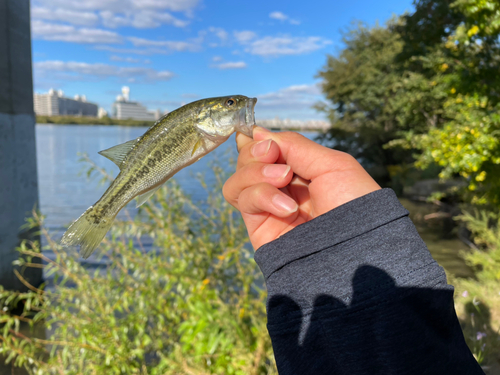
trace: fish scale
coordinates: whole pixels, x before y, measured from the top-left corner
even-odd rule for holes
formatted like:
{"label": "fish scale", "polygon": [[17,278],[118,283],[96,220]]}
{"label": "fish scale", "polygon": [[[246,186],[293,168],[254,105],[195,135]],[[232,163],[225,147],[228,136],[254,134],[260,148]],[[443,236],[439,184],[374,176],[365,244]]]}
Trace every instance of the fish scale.
{"label": "fish scale", "polygon": [[120,172],[100,199],[83,214],[68,228],[61,241],[62,246],[81,245],[80,251],[82,258],[87,258],[99,244],[111,226],[117,214],[128,202],[137,197],[139,206],[143,203],[164,183],[181,169],[195,162],[227,140],[232,133],[239,131],[251,137],[254,124],[254,107],[257,99],[238,95],[204,99],[188,104],[159,119],[144,135],[139,138],[100,152],[100,154],[110,159],[120,168]]}

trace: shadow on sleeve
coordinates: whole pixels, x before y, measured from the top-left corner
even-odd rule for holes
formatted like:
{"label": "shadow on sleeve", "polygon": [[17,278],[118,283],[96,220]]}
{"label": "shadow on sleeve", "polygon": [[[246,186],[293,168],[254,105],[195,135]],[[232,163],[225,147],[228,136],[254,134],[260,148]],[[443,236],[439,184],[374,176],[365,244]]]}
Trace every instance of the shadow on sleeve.
{"label": "shadow on sleeve", "polygon": [[333,296],[322,294],[315,296],[313,308],[309,311],[302,311],[297,303],[286,295],[274,295],[268,302],[268,326],[280,375],[297,374],[358,374],[383,375],[462,374],[484,374],[466,345],[454,307],[452,287],[448,289],[438,288],[398,287],[393,279],[384,271],[372,266],[360,266],[353,276],[353,293],[348,306]]}

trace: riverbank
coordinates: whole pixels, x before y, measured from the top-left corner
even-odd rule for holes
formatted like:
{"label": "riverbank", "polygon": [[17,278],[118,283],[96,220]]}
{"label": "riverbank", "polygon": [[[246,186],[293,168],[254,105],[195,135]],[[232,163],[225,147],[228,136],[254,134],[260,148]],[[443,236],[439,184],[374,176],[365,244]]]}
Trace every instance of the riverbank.
{"label": "riverbank", "polygon": [[[155,121],[147,121],[127,119],[128,120],[121,120],[108,117],[99,118],[95,117],[69,116],[36,116],[36,123],[41,125],[45,124],[64,125],[108,125],[112,126],[116,125],[120,126],[143,127],[149,127],[153,125]],[[322,121],[306,121],[276,120],[277,119],[269,120],[264,119],[256,121],[259,126],[278,131],[282,131],[313,132],[322,133],[326,132],[329,127],[329,123]]]}
{"label": "riverbank", "polygon": [[153,125],[155,121],[131,120],[133,119],[122,120],[106,117],[101,118],[93,117],[69,116],[36,116],[36,123],[39,124],[71,125],[111,125],[128,126],[149,127]]}

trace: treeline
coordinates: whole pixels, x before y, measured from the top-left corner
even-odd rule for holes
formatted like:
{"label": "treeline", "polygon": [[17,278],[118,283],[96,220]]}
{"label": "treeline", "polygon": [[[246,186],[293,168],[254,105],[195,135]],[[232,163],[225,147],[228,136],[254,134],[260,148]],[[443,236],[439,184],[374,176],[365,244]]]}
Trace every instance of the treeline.
{"label": "treeline", "polygon": [[330,104],[320,108],[328,113],[333,125],[327,138],[338,143],[335,147],[344,149],[362,160],[382,184],[392,186],[400,179],[400,175],[415,167],[423,171],[435,165],[441,179],[461,177],[467,181],[466,200],[473,203],[500,206],[500,151],[499,142],[500,118],[498,114],[500,98],[500,2],[492,0],[421,0],[416,2],[416,12],[392,19],[384,26],[369,28],[359,24],[344,35],[345,49],[337,56],[329,56],[326,66],[317,74],[323,79],[323,90]]}
{"label": "treeline", "polygon": [[133,126],[145,126],[149,127],[153,125],[155,121],[147,121],[127,119],[128,120],[121,120],[108,117],[97,118],[97,117],[68,116],[67,116],[36,116],[36,123],[41,124],[57,124],[74,125],[72,124],[81,125],[110,125]]}
{"label": "treeline", "polygon": [[350,153],[360,160],[380,184],[393,188],[399,193],[416,181],[429,178],[454,181],[441,191],[436,191],[428,199],[438,204],[448,203],[461,210],[463,214],[457,218],[469,230],[471,251],[462,255],[475,272],[475,279],[461,281],[449,274],[450,282],[456,286],[456,305],[468,344],[480,363],[497,366],[500,359],[500,186],[500,2],[496,0],[415,0],[415,12],[392,18],[385,26],[368,27],[362,24],[356,25],[344,34],[344,49],[337,55],[328,56],[326,64],[318,73],[327,102],[317,107],[328,114],[332,127],[323,138],[323,143]]}

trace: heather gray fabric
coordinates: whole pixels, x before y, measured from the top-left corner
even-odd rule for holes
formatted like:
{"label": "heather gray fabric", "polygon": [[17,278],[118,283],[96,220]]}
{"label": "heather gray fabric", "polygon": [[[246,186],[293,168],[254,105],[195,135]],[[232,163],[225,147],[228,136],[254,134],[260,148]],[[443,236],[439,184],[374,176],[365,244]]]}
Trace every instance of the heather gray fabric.
{"label": "heather gray fabric", "polygon": [[453,287],[447,284],[443,269],[434,261],[409,218],[407,210],[402,207],[391,189],[383,189],[349,202],[313,220],[298,227],[256,251],[255,258],[265,277],[268,291],[268,327],[280,375],[297,374],[484,374],[466,346],[453,305]]}

